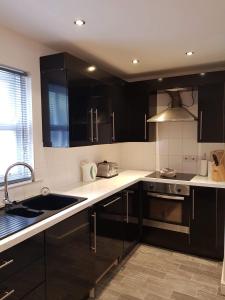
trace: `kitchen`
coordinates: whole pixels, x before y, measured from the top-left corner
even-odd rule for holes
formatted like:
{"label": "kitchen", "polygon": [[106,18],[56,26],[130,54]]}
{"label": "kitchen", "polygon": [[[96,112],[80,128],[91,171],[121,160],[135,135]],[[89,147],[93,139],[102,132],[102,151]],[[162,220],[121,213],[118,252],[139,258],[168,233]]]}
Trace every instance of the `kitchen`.
{"label": "kitchen", "polygon": [[[0,198],[4,205],[4,174],[8,166],[21,160],[30,163],[34,168],[34,182],[22,182],[8,185],[8,200],[18,201],[23,213],[36,213],[42,211],[34,205],[63,204],[57,209],[49,210],[45,207],[43,215],[28,218],[7,214],[7,219],[25,220],[21,226],[26,227],[10,234],[16,228],[10,226],[2,227],[0,244],[1,264],[10,263],[2,268],[0,299],[82,299],[84,294],[101,299],[223,299],[224,281],[222,270],[224,233],[223,204],[225,184],[221,170],[222,161],[221,152],[215,152],[217,161],[213,162],[212,151],[224,149],[224,67],[223,56],[216,57],[223,44],[217,35],[214,39],[217,50],[210,48],[214,59],[202,56],[201,42],[187,45],[176,51],[176,47],[170,52],[171,62],[159,53],[162,58],[156,68],[152,60],[144,62],[144,53],[130,50],[124,54],[117,40],[118,53],[114,46],[102,44],[101,53],[94,55],[94,51],[99,50],[92,37],[89,50],[82,47],[82,36],[87,39],[93,19],[97,17],[88,1],[68,1],[68,6],[46,1],[46,13],[41,4],[25,1],[23,7],[13,8],[13,1],[2,1],[0,7],[1,24],[0,31],[1,40],[0,61],[2,73],[26,78],[27,101],[32,104],[32,132],[29,126],[25,133],[26,141],[33,140],[33,154],[21,158],[21,151],[12,152],[14,145],[1,139],[1,183]],[[166,109],[172,98],[167,90],[173,89],[172,94],[181,95],[182,103],[198,120],[157,123],[146,122],[151,118]],[[105,160],[118,163],[119,175],[109,179],[97,178],[94,182],[82,183],[81,162],[86,161],[98,163]],[[47,97],[58,92],[70,108],[74,119],[61,106],[59,111],[65,124],[58,130],[60,138],[54,139],[57,128],[51,127],[51,115],[48,110],[54,108],[54,96],[50,106]],[[71,106],[70,95],[65,98],[65,83],[70,78],[80,84],[80,100],[85,101],[88,93],[93,95],[93,101],[87,108],[92,114],[83,113],[83,107]],[[207,1],[208,17],[201,15],[201,0],[191,21],[202,30],[202,25],[197,22],[197,17],[201,16],[203,24],[214,16],[215,30],[222,31],[223,19],[220,14],[224,7],[222,0],[216,9],[211,1]],[[115,43],[115,19],[109,16],[111,11],[118,12],[118,6],[111,1],[100,10],[100,1],[95,1],[100,14],[108,26],[94,28],[96,36],[110,33]],[[155,21],[153,8],[160,10],[153,1],[144,1],[140,12],[146,21],[151,10],[151,16],[145,28],[145,41],[149,27],[160,36],[160,29],[150,27]],[[164,178],[146,177],[164,168],[176,169],[178,177]],[[126,20],[133,30],[133,36],[139,35],[132,24],[139,4],[135,0],[131,9],[133,18]],[[182,7],[174,0],[177,21],[184,13],[184,8],[194,13],[187,3]],[[65,33],[75,35],[80,49],[64,39]],[[106,106],[98,106],[99,92],[108,93]],[[119,65],[124,71],[109,66],[105,57],[114,57],[114,66]],[[90,121],[85,123],[89,130],[83,130],[80,118],[85,117]],[[81,26],[73,24],[74,20],[81,17],[86,22]],[[88,74],[80,70],[90,66],[98,68]],[[122,14],[130,4],[125,0],[120,8]],[[94,81],[104,82],[103,88],[95,89]],[[54,202],[47,193],[61,194]],[[48,17],[54,24],[44,31],[46,25]],[[71,24],[67,24],[60,18],[64,13]],[[31,174],[21,167],[23,178]],[[107,120],[102,123],[101,118],[106,109]],[[59,81],[63,83],[63,87],[53,90]],[[157,197],[162,195],[174,198],[165,200]],[[118,17],[118,26],[123,26],[123,19]],[[172,58],[180,56],[181,61],[172,62]],[[195,53],[189,56],[184,53],[192,49]],[[178,175],[184,173],[188,177],[179,179]],[[157,60],[157,55],[152,48],[153,59]],[[0,123],[5,122],[4,114],[1,114]],[[146,46],[147,57],[152,49]],[[55,54],[59,59],[49,62]],[[78,203],[73,204],[71,198],[75,197]],[[210,35],[209,25],[204,33]],[[51,145],[54,140],[63,144]],[[81,236],[75,232],[81,227]],[[107,22],[103,14],[109,13]],[[12,170],[8,172],[13,182]],[[166,9],[163,17],[168,20]],[[212,161],[209,167],[205,160]],[[68,201],[68,207],[61,208]],[[84,80],[78,81],[80,74]],[[51,82],[45,85],[49,77]],[[69,90],[73,94],[73,85]],[[160,217],[154,216],[158,211]],[[54,26],[57,32],[53,35]],[[61,24],[58,28],[56,20]]]}

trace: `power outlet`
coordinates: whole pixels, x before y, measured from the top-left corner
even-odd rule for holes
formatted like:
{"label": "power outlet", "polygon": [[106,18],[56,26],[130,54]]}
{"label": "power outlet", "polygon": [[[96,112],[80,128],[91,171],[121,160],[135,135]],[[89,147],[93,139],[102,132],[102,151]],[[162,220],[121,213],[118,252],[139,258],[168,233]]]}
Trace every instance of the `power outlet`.
{"label": "power outlet", "polygon": [[184,155],[183,157],[183,161],[188,162],[197,162],[198,158],[198,156],[196,155]]}

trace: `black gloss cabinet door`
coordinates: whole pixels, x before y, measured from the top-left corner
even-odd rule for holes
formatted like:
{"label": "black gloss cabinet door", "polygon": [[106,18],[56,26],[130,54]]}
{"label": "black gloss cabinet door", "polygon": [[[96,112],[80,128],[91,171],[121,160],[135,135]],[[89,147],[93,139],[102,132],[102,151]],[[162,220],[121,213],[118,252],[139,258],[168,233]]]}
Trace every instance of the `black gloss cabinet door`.
{"label": "black gloss cabinet door", "polygon": [[220,83],[210,84],[200,86],[198,89],[198,142],[216,142],[220,143],[224,142],[224,127],[225,129],[224,121],[224,82]]}
{"label": "black gloss cabinet door", "polygon": [[64,70],[53,70],[55,71],[42,72],[41,75],[42,106],[42,117],[43,145],[47,147],[69,147],[69,100],[68,95],[67,76],[67,72]]}
{"label": "black gloss cabinet door", "polygon": [[124,254],[127,254],[138,242],[140,238],[140,223],[141,219],[140,214],[140,207],[141,203],[139,197],[139,184],[136,184],[123,191],[124,211]]}
{"label": "black gloss cabinet door", "polygon": [[223,209],[223,197],[218,197],[218,190],[214,188],[198,187],[193,187],[192,192],[192,207],[191,216],[190,237],[190,241],[191,251],[195,254],[213,258],[222,258],[221,255],[223,256],[223,249],[221,252],[221,231],[224,226],[224,218],[220,213],[224,214]]}
{"label": "black gloss cabinet door", "polygon": [[92,287],[94,278],[93,275],[92,254],[90,250],[90,221],[89,210],[87,209],[65,220],[46,230],[46,265],[47,269],[46,276],[47,298],[49,300],[71,300],[69,299],[80,300],[88,296],[89,291]]}
{"label": "black gloss cabinet door", "polygon": [[112,265],[116,260],[118,258],[122,256],[123,248],[123,214],[122,197],[121,193],[112,196],[95,205],[92,216],[92,247],[95,254],[95,280],[98,280]]}

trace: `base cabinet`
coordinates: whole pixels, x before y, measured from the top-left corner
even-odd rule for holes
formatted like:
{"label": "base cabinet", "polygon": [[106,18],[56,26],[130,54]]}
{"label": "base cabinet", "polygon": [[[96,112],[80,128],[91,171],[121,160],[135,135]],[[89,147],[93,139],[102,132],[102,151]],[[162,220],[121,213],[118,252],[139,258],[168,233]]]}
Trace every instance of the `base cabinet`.
{"label": "base cabinet", "polygon": [[[42,232],[15,246],[5,251],[0,254],[0,299],[6,299],[15,300],[26,299],[26,295],[28,295],[39,286],[45,282],[45,271],[44,248],[44,233]],[[40,300],[44,300],[44,296],[39,298]]]}
{"label": "base cabinet", "polygon": [[191,211],[190,234],[190,249],[191,253],[202,256],[221,259],[223,258],[223,254],[224,249],[223,245],[224,237],[224,193],[223,189],[210,188],[202,187],[192,187],[192,206]]}
{"label": "base cabinet", "polygon": [[53,226],[46,231],[46,280],[47,300],[55,300],[72,299],[81,300],[88,296],[90,290],[93,286],[93,278],[94,280],[92,254],[90,247],[90,221],[89,208]]}
{"label": "base cabinet", "polygon": [[122,256],[123,250],[123,217],[122,194],[118,193],[102,201],[94,206],[92,214],[92,247],[94,255],[94,262],[95,282],[98,282],[102,277],[113,265],[118,258]]}
{"label": "base cabinet", "polygon": [[123,240],[124,240],[123,245],[123,254],[125,255],[129,253],[132,249],[138,242],[140,240],[141,220],[141,210],[140,193],[139,184],[136,184],[129,187],[123,191],[123,200],[124,214],[123,233],[124,231]]}

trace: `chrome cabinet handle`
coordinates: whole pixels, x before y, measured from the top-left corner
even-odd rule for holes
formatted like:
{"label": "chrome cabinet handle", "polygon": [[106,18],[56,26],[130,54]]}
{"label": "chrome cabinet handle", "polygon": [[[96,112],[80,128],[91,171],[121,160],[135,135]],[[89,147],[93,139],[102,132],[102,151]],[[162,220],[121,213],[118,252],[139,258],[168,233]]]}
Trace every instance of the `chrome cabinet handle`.
{"label": "chrome cabinet handle", "polygon": [[196,219],[195,218],[195,191],[193,188],[192,195],[192,220]]}
{"label": "chrome cabinet handle", "polygon": [[102,206],[104,207],[104,208],[111,205],[112,204],[120,200],[121,198],[122,197],[117,197],[119,198],[116,198],[108,203]]}
{"label": "chrome cabinet handle", "polygon": [[96,134],[96,140],[98,143],[99,138],[98,129],[98,111],[96,108],[95,113],[95,120]]}
{"label": "chrome cabinet handle", "polygon": [[93,127],[93,109],[92,107],[90,111],[91,119],[91,142],[95,141],[94,140]]}
{"label": "chrome cabinet handle", "polygon": [[200,111],[200,140],[202,140],[202,129],[203,115],[203,111]]}
{"label": "chrome cabinet handle", "polygon": [[126,222],[128,225],[129,221],[129,194],[127,190],[126,195]]}
{"label": "chrome cabinet handle", "polygon": [[115,115],[113,111],[112,113],[112,130],[113,128],[112,133],[112,141],[115,141]]}
{"label": "chrome cabinet handle", "polygon": [[170,196],[166,194],[162,194],[152,193],[148,192],[147,195],[150,196],[157,198],[163,199],[174,200],[183,201],[184,199],[184,197],[180,196]]}
{"label": "chrome cabinet handle", "polygon": [[0,264],[0,269],[2,269],[7,266],[13,263],[14,261],[14,259],[12,259],[8,261],[3,261],[1,265]]}
{"label": "chrome cabinet handle", "polygon": [[94,245],[91,246],[92,251],[95,253],[96,253],[97,249],[96,236],[97,232],[96,231],[97,228],[96,223],[96,212],[94,212],[91,216],[93,217],[94,221]]}
{"label": "chrome cabinet handle", "polygon": [[1,300],[7,299],[9,297],[16,292],[15,291],[13,288],[12,290],[8,292],[8,291],[3,292],[3,294],[1,298],[0,299]]}
{"label": "chrome cabinet handle", "polygon": [[145,113],[144,118],[144,140],[147,140],[147,116]]}

